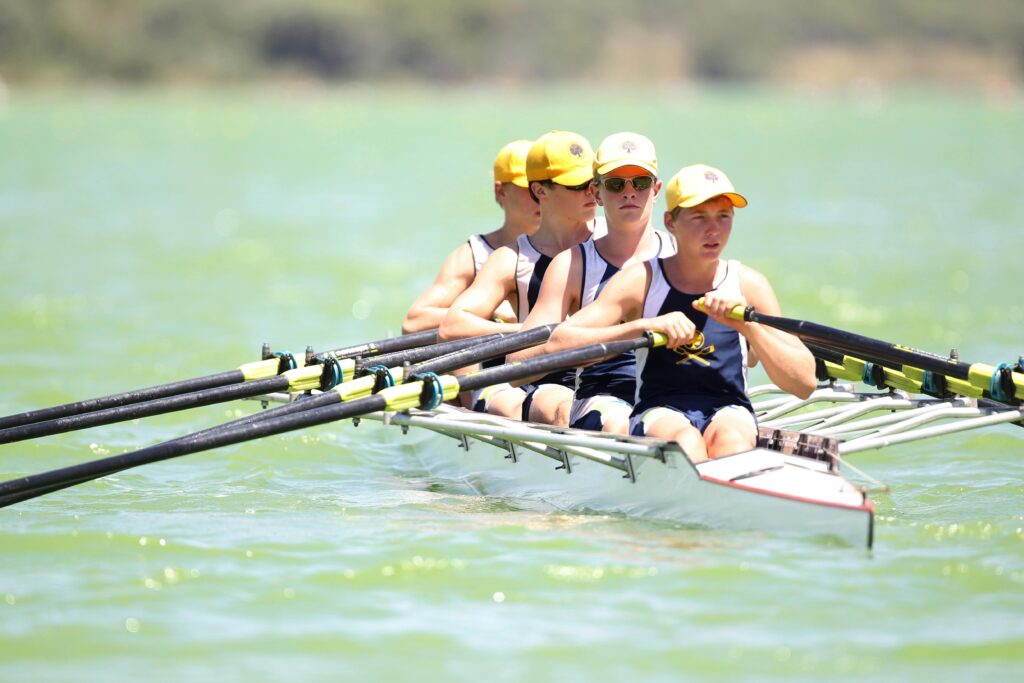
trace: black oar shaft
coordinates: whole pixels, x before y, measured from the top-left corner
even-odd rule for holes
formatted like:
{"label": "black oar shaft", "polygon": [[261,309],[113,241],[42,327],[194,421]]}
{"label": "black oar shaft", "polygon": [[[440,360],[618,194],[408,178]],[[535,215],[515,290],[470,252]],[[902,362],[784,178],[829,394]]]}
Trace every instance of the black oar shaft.
{"label": "black oar shaft", "polygon": [[491,342],[514,333],[496,333],[482,336],[453,340],[381,355],[357,361],[356,366],[356,373],[358,374],[370,367],[382,365],[388,367],[398,366],[407,363],[416,363],[480,344]]}
{"label": "black oar shaft", "polygon": [[[311,426],[323,424],[386,409],[401,409],[390,403],[392,398],[382,393],[344,403],[338,403],[286,415],[281,415],[205,431],[129,453],[28,476],[0,483],[0,508],[9,505],[137,466]],[[458,390],[471,390],[506,381],[512,381],[617,355],[635,349],[651,346],[654,342],[653,335],[637,339],[598,344],[544,356],[520,363],[514,363],[462,376],[446,376]],[[423,397],[428,383],[424,382],[422,393],[415,403],[422,406],[427,399]],[[396,387],[388,391],[405,391],[406,387]],[[419,386],[410,386],[415,391],[420,391]],[[406,397],[395,397],[397,403]]]}
{"label": "black oar shaft", "polygon": [[438,334],[436,328],[415,333],[332,350],[316,354],[316,358],[321,361],[329,357],[333,357],[339,360],[349,358],[372,356],[377,356],[382,354],[405,350],[426,345],[432,345],[437,342]]}
{"label": "black oar shaft", "polygon": [[379,394],[347,403],[340,403],[297,414],[280,416],[214,430],[171,441],[123,454],[11,480],[0,482],[0,508],[31,498],[138,466],[295,430],[300,428],[319,425],[384,409],[387,401]]}
{"label": "black oar shaft", "polygon": [[0,417],[0,429],[4,429],[90,412],[182,394],[244,382],[244,374],[238,369],[205,376],[86,400]]}
{"label": "black oar shaft", "polygon": [[760,313],[748,307],[743,316],[748,321],[767,325],[789,332],[807,341],[815,342],[850,352],[854,354],[867,352],[876,355],[880,360],[916,367],[960,379],[968,379],[970,364],[944,357],[933,353],[898,345],[808,321],[769,315]]}
{"label": "black oar shaft", "polygon": [[546,325],[515,333],[501,333],[495,340],[484,337],[473,339],[473,343],[447,354],[426,360],[410,368],[410,375],[425,372],[446,373],[478,363],[494,359],[544,342],[549,338],[556,325]]}
{"label": "black oar shaft", "polygon": [[[498,339],[482,343],[477,338],[476,345],[428,360],[408,368],[408,375],[413,376],[426,372],[432,372],[437,374],[448,373],[476,363],[493,359],[544,342],[551,334],[556,325],[547,325],[516,333],[500,333]],[[328,391],[321,394],[304,396],[297,400],[196,433],[201,434],[231,426],[250,423],[273,417],[297,413],[337,403],[343,400],[337,391]]]}
{"label": "black oar shaft", "polygon": [[10,443],[128,420],[141,418],[243,398],[251,397],[288,388],[289,380],[283,374],[274,377],[210,389],[106,409],[58,419],[38,422],[0,430],[0,443]]}
{"label": "black oar shaft", "polygon": [[492,385],[519,380],[537,375],[543,375],[555,371],[578,366],[592,361],[615,356],[634,350],[651,346],[653,342],[653,338],[645,337],[591,345],[538,357],[521,362],[508,364],[464,375],[458,375],[460,389],[466,391],[481,389]]}

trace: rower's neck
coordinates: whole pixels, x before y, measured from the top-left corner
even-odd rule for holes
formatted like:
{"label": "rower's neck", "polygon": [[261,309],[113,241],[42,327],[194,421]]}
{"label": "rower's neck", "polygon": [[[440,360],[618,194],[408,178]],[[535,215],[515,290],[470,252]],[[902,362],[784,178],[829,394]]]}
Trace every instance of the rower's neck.
{"label": "rower's neck", "polygon": [[556,219],[545,220],[542,213],[541,224],[537,231],[530,236],[530,241],[537,250],[549,256],[553,256],[561,252],[585,241],[591,236],[591,226],[589,222],[568,222]]}
{"label": "rower's neck", "polygon": [[509,246],[513,244],[521,234],[530,234],[529,226],[519,225],[513,222],[506,220],[501,227],[491,232],[482,235],[489,245],[496,249],[505,246]]}
{"label": "rower's neck", "polygon": [[617,267],[621,268],[629,261],[644,261],[657,255],[659,244],[658,239],[649,223],[634,225],[613,225],[609,223],[607,233],[596,241],[596,246],[602,258]]}

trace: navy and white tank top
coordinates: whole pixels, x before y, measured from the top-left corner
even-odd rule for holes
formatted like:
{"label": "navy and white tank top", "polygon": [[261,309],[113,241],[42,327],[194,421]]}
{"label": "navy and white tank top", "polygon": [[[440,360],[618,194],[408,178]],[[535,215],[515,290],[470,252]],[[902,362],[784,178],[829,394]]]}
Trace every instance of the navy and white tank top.
{"label": "navy and white tank top", "polygon": [[[635,403],[636,391],[636,353],[631,351],[582,369],[576,375],[576,399],[584,399],[599,395],[612,395],[631,404]],[[607,283],[620,269],[603,258],[596,247],[595,240],[591,239],[579,245],[583,265],[580,308],[594,302]],[[675,254],[675,239],[667,233],[655,231],[658,241],[658,250],[654,258],[666,258]]]}
{"label": "navy and white tank top", "polygon": [[471,249],[474,266],[474,274],[479,273],[487,259],[495,249],[486,240],[482,234],[470,236],[467,241]]}
{"label": "navy and white tank top", "polygon": [[[535,249],[527,234],[517,237],[516,247],[518,254],[516,273],[518,320],[524,321],[537,300],[544,275],[553,258]],[[571,388],[575,385],[575,370],[565,370],[552,373],[533,383],[535,385],[555,383]]]}
{"label": "navy and white tank top", "polygon": [[[635,415],[655,406],[671,406],[682,410],[730,405],[738,405],[752,409],[747,393],[747,368],[748,348],[745,338],[733,329],[692,308],[692,302],[704,295],[687,293],[674,289],[667,279],[661,258],[649,261],[652,272],[651,282],[644,304],[642,318],[652,318],[673,311],[681,311],[695,323],[697,335],[690,345],[674,350],[664,348],[642,349],[637,352],[637,380]],[[739,275],[740,262],[731,260],[725,262],[725,275],[715,287],[715,291],[740,295]]]}

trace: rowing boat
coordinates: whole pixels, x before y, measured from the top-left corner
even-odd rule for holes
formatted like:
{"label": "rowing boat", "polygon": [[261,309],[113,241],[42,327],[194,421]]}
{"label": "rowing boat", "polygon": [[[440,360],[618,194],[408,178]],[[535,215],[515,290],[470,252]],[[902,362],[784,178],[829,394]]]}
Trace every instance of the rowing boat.
{"label": "rowing boat", "polygon": [[423,467],[433,476],[469,481],[482,494],[526,498],[541,501],[555,509],[622,514],[632,517],[719,528],[760,530],[835,537],[853,545],[870,546],[873,538],[873,505],[865,491],[841,475],[834,440],[810,438],[797,432],[763,429],[758,449],[693,465],[677,443],[645,437],[618,437],[595,432],[519,422],[444,405],[432,411],[377,412],[364,416],[387,427],[427,429],[455,440],[459,453],[441,443],[421,444],[415,451]]}
{"label": "rowing boat", "polygon": [[[648,438],[626,437],[519,422],[463,410],[444,403],[467,391],[581,365],[631,350],[665,343],[665,337],[650,332],[640,338],[590,345],[466,374],[451,374],[456,369],[545,340],[551,326],[517,333],[423,347],[353,359],[308,352],[306,367],[288,369],[274,358],[258,362],[259,373],[224,373],[233,384],[147,400],[149,389],[4,417],[11,426],[0,430],[0,443],[125,419],[126,415],[148,415],[240,397],[285,404],[166,442],[122,454],[0,482],[0,508],[134,467],[316,425],[370,419],[407,433],[411,427],[449,437],[414,450],[430,473],[471,483],[480,493],[540,500],[558,509],[603,512],[717,528],[746,529],[831,537],[855,546],[872,546],[875,510],[866,487],[845,477],[852,471],[867,483],[878,483],[852,466],[846,456],[869,449],[999,424],[1024,424],[1024,359],[995,366],[968,364],[803,321],[766,316],[749,309],[734,312],[760,323],[790,329],[803,338],[816,358],[819,387],[806,400],[788,395],[770,384],[748,390],[760,425],[754,450],[693,464],[677,443]],[[838,383],[851,379],[876,388],[857,392],[852,385]],[[265,364],[277,367],[278,376],[262,378]],[[464,451],[457,454],[438,445],[454,441]],[[65,417],[38,420],[55,412]],[[174,391],[185,391],[190,382],[184,382]],[[443,347],[450,352],[433,357]]]}
{"label": "rowing boat", "polygon": [[[827,537],[855,546],[871,547],[874,535],[874,507],[865,484],[853,484],[841,472],[847,454],[999,424],[1021,423],[1024,410],[981,399],[959,396],[944,400],[899,390],[856,391],[853,384],[831,381],[822,385],[807,399],[796,398],[769,384],[749,389],[760,426],[757,449],[693,465],[676,443],[644,437],[628,437],[515,421],[445,405],[433,410],[379,411],[352,420],[356,426],[365,418],[407,433],[411,426],[454,439],[457,451],[441,440],[418,444],[413,452],[430,475],[468,482],[482,494],[536,499],[558,510],[599,512],[713,528],[765,531]],[[259,397],[265,402],[287,402],[302,397],[297,394],[276,393]],[[878,483],[861,473],[866,482]]]}

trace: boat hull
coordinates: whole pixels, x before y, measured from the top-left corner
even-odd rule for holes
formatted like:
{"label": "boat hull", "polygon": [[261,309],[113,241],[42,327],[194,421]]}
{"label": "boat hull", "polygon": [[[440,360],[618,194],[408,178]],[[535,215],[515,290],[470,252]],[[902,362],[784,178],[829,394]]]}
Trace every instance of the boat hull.
{"label": "boat hull", "polygon": [[[873,539],[873,505],[864,493],[821,460],[759,448],[753,451],[721,458],[694,466],[676,444],[644,439],[624,440],[648,447],[650,455],[614,454],[602,463],[601,439],[593,449],[557,443],[558,435],[582,435],[576,430],[543,430],[543,438],[557,442],[543,446],[547,453],[532,451],[522,445],[543,445],[520,438],[512,453],[507,444],[515,438],[491,437],[489,442],[481,442],[478,430],[466,438],[448,426],[439,429],[436,424],[451,416],[413,412],[377,416],[393,425],[425,427],[454,438],[431,439],[418,443],[414,451],[424,469],[434,476],[466,480],[483,494],[536,499],[561,510],[593,511],[716,528],[768,531],[837,538],[850,545],[870,547]],[[520,423],[511,423],[508,429],[530,429]],[[494,424],[499,421],[489,419],[479,424]]]}

